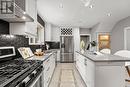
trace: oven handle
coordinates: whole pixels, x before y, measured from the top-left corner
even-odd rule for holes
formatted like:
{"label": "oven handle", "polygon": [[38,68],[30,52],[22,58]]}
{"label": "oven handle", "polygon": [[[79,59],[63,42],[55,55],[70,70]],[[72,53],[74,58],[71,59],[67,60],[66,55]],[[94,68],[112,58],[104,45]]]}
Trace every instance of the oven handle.
{"label": "oven handle", "polygon": [[33,87],[40,78],[40,76],[41,78],[43,74],[43,70],[37,77],[35,80],[29,87]]}

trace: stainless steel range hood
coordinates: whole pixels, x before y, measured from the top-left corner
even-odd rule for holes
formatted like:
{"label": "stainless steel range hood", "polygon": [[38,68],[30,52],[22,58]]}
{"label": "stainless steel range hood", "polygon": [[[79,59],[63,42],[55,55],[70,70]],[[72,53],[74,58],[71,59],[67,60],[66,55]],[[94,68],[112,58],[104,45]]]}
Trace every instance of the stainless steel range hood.
{"label": "stainless steel range hood", "polygon": [[19,22],[32,22],[35,20],[30,16],[18,6],[13,2],[12,1],[8,2],[10,1],[1,1],[0,4],[0,9],[1,7],[0,12],[0,19],[10,22],[16,22],[14,23]]}

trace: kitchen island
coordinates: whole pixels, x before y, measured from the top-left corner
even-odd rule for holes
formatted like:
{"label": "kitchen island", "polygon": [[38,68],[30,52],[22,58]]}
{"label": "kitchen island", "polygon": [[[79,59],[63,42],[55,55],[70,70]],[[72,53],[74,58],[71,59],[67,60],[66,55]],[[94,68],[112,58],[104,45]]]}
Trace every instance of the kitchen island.
{"label": "kitchen island", "polygon": [[125,87],[125,77],[126,73],[125,68],[125,62],[126,62],[130,61],[130,58],[125,58],[113,55],[109,55],[101,54],[98,55],[89,51],[87,51],[83,53],[77,51],[76,54],[76,67],[85,83],[87,87]]}

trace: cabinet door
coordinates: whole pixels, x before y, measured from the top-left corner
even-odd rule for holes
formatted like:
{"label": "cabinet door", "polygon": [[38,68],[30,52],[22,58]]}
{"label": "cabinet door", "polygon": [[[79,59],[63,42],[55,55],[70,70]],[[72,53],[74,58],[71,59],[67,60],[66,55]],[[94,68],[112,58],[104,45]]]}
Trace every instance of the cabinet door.
{"label": "cabinet door", "polygon": [[28,34],[33,35],[31,36],[36,36],[37,34],[37,27],[35,22],[29,22],[27,23],[26,24],[26,28],[25,32]]}
{"label": "cabinet door", "polygon": [[24,3],[26,3],[25,7],[26,5],[26,10],[27,14],[29,14],[35,21],[37,18],[37,4],[36,0],[25,0],[26,2]]}
{"label": "cabinet door", "polygon": [[45,26],[45,41],[51,41],[51,29],[52,27],[50,23],[46,23]]}
{"label": "cabinet door", "polygon": [[87,86],[88,87],[96,87],[94,86],[95,80],[95,63],[92,61],[88,59],[86,59],[86,69],[85,67],[86,71],[85,74],[86,72],[85,76],[86,78],[85,77],[85,82]]}
{"label": "cabinet door", "polygon": [[57,60],[59,63],[60,59],[60,50],[58,50],[57,53]]}
{"label": "cabinet door", "polygon": [[26,33],[33,34],[33,35],[37,35],[37,5],[36,0],[26,0],[26,10],[27,14],[29,14],[34,20],[34,22],[27,22],[26,25],[27,25],[26,29]]}
{"label": "cabinet door", "polygon": [[85,75],[86,69],[84,68],[86,68],[84,60],[86,59],[81,55],[78,53],[76,53],[76,66],[80,74],[84,81],[85,79]]}
{"label": "cabinet door", "polygon": [[81,76],[85,83],[86,83],[87,87],[94,87],[94,86],[95,80],[94,82],[95,78],[95,66],[94,62],[83,56],[77,53],[76,54],[76,66]]}

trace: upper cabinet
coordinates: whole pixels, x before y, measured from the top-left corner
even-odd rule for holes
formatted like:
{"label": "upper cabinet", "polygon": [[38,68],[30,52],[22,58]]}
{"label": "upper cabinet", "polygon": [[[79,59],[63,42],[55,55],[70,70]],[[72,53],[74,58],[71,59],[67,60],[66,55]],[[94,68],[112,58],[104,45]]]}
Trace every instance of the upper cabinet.
{"label": "upper cabinet", "polygon": [[[25,4],[24,3],[26,4],[24,6],[26,7],[20,7],[24,10],[25,8],[25,14],[27,14],[31,17],[32,17],[34,21],[32,22],[26,22],[18,23],[20,22],[14,23],[10,23],[10,33],[13,34],[24,35],[28,35],[30,37],[37,37],[37,4],[36,0],[25,0],[21,3]],[[22,4],[18,4],[21,6],[22,6]],[[23,18],[26,19],[26,18],[27,17]]]}
{"label": "upper cabinet", "polygon": [[60,40],[60,27],[53,25],[49,23],[46,23],[45,26],[45,41],[50,41],[59,42]]}
{"label": "upper cabinet", "polygon": [[42,44],[43,46],[44,42],[44,27],[39,23],[37,23],[37,37],[30,37],[29,40],[29,44],[32,45],[41,45]]}
{"label": "upper cabinet", "polygon": [[45,40],[45,31],[44,26],[45,28],[45,23],[41,17],[40,18],[39,14],[37,14],[37,22],[38,20],[37,25],[37,37],[30,37],[29,40],[29,44],[32,45],[39,45],[44,44]]}
{"label": "upper cabinet", "polygon": [[45,41],[51,41],[51,38],[52,34],[51,36],[52,25],[50,23],[46,23],[45,26]]}
{"label": "upper cabinet", "polygon": [[[0,15],[0,19],[2,19],[9,22],[31,22],[35,20],[33,18],[35,17],[32,17],[29,15],[33,13],[29,13],[28,7],[32,7],[29,5],[28,6],[28,1],[29,3],[30,4],[29,0],[1,0],[0,3],[0,9],[1,7]],[[35,2],[33,1],[32,0],[31,4],[35,5],[33,3]]]}
{"label": "upper cabinet", "polygon": [[25,7],[26,13],[30,15],[34,20],[35,21],[37,21],[37,0],[25,0],[25,4],[26,2]]}

